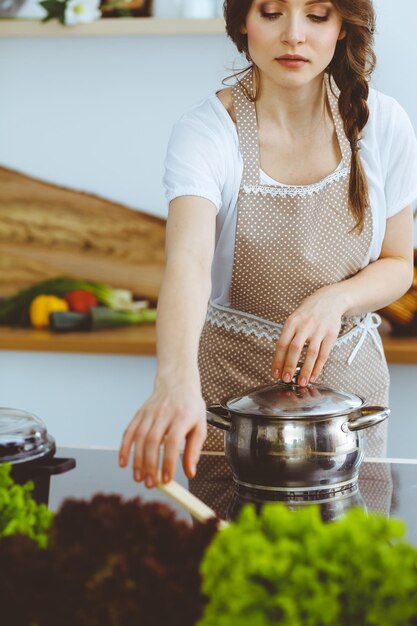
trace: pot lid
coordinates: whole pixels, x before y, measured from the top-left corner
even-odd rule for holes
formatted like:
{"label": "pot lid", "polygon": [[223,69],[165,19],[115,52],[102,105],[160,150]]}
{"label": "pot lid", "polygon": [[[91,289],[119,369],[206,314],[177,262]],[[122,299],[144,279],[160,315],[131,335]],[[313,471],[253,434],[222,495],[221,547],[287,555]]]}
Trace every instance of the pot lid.
{"label": "pot lid", "polygon": [[313,418],[334,416],[349,413],[364,405],[364,400],[357,395],[346,392],[332,389],[328,387],[316,384],[310,384],[306,387],[302,387],[295,382],[285,383],[280,381],[272,384],[254,389],[242,396],[224,401],[223,406],[233,413],[249,415],[292,419],[297,418]]}
{"label": "pot lid", "polygon": [[24,411],[16,409],[0,407],[0,462],[20,463],[31,460],[37,459],[55,451],[55,441],[47,432],[45,424],[37,417]]}

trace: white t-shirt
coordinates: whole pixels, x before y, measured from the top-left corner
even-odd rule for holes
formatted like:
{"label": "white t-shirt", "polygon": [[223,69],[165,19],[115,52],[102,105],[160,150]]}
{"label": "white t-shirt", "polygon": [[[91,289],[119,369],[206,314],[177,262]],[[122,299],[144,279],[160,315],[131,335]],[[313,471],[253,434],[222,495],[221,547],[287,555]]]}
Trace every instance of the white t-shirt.
{"label": "white t-shirt", "polygon": [[[232,273],[238,196],[243,170],[243,165],[236,128],[220,99],[213,93],[186,112],[174,126],[169,141],[165,163],[164,186],[168,203],[176,197],[190,195],[202,197],[211,201],[217,209],[216,230],[216,243],[212,269],[212,290],[211,299],[215,304],[230,306],[229,294]],[[379,257],[385,233],[386,220],[417,200],[417,140],[409,117],[396,100],[371,88],[368,103],[370,113],[368,122],[362,133],[360,154],[368,180],[370,205],[373,213],[374,234],[372,243],[363,267]],[[261,184],[281,184],[269,177],[261,169]]]}

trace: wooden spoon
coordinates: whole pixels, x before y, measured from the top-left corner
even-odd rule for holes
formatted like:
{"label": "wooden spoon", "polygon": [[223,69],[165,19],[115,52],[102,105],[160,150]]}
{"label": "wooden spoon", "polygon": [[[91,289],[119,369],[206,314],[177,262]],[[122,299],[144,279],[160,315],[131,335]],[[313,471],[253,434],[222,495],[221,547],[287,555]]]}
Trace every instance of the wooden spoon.
{"label": "wooden spoon", "polygon": [[[216,513],[201,500],[195,496],[177,482],[173,480],[165,484],[160,481],[160,476],[159,476],[157,485],[158,489],[169,497],[192,515],[196,519],[201,522],[204,522],[212,518],[217,518]],[[219,519],[219,528],[225,527],[229,524],[225,521]]]}

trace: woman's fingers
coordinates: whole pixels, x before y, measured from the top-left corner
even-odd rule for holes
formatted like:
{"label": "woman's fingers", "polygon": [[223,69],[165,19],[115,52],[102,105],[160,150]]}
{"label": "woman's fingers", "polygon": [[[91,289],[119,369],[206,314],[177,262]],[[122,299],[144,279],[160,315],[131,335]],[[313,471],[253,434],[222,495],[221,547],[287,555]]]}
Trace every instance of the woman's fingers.
{"label": "woman's fingers", "polygon": [[315,338],[308,346],[304,361],[302,365],[300,373],[298,377],[298,381],[301,386],[307,385],[310,380],[310,377],[317,360],[320,352],[321,346],[320,342]]}
{"label": "woman's fingers", "polygon": [[302,386],[308,385],[312,376],[311,382],[314,382],[320,374],[324,365],[328,358],[337,338],[337,333],[327,333],[323,336],[323,331],[318,330],[314,333],[307,334],[305,330],[294,334],[289,342],[285,343],[290,333],[283,334],[277,344],[272,367],[274,378],[280,378],[285,382],[291,382],[296,368],[299,364],[301,355],[305,346],[308,346],[298,379],[298,383]]}
{"label": "woman's fingers", "polygon": [[320,374],[324,365],[329,357],[330,353],[334,346],[337,336],[333,335],[328,335],[323,341],[321,345],[320,353],[314,365],[312,372],[312,377],[316,380]]}
{"label": "woman's fingers", "polygon": [[320,345],[316,340],[308,347],[305,359],[298,377],[298,381],[301,386],[305,386],[310,382],[315,382],[319,376],[328,358],[336,340],[336,336],[332,335],[326,335]]}
{"label": "woman's fingers", "polygon": [[154,487],[160,479],[158,473],[161,445],[164,449],[162,468],[162,482],[169,482],[174,476],[182,442],[187,438],[184,466],[188,477],[193,477],[207,432],[204,400],[200,397],[194,399],[186,406],[177,402],[172,402],[164,398],[160,398],[155,402],[149,402],[137,413],[125,431],[122,440],[119,453],[119,463],[122,468],[127,465],[132,447],[134,447],[133,462],[133,474],[136,481],[144,480],[147,487]]}
{"label": "woman's fingers", "polygon": [[196,471],[196,469],[203,445],[207,435],[207,423],[205,417],[197,422],[197,424],[187,437],[184,453],[184,458],[183,462],[184,470],[188,478],[194,478]]}
{"label": "woman's fingers", "polygon": [[137,413],[123,433],[122,441],[119,450],[119,465],[124,468],[127,464],[130,456],[131,449],[136,433],[138,426],[140,423],[143,416],[143,410],[137,412]]}
{"label": "woman's fingers", "polygon": [[285,382],[289,382],[284,377],[287,371],[283,372],[286,361],[289,346],[294,337],[295,332],[290,319],[289,319],[283,328],[279,339],[276,344],[276,348],[272,366],[272,376],[275,378],[282,378]]}
{"label": "woman's fingers", "polygon": [[185,439],[189,426],[189,421],[185,422],[183,420],[172,421],[170,428],[168,429],[164,443],[164,452],[162,466],[162,476],[163,482],[168,482],[173,479],[175,473],[180,450],[181,443]]}
{"label": "woman's fingers", "polygon": [[[289,383],[292,379],[296,368],[299,362],[301,354],[308,336],[305,331],[295,333],[287,344],[285,335],[280,337],[280,339],[277,344],[276,352],[273,363],[273,376],[276,378],[280,378],[285,382]],[[276,371],[280,372],[278,376]]]}
{"label": "woman's fingers", "polygon": [[146,486],[150,488],[156,485],[158,478],[159,454],[160,448],[171,422],[171,416],[166,413],[154,416],[150,427],[145,437],[138,434],[137,447],[139,447],[139,440],[142,444],[142,448],[138,453],[138,465],[141,460],[142,471]]}
{"label": "woman's fingers", "polygon": [[137,425],[135,433],[133,464],[133,479],[139,482],[145,479],[145,474],[143,466],[144,451],[146,438],[153,424],[153,416],[151,412],[143,412],[141,421]]}

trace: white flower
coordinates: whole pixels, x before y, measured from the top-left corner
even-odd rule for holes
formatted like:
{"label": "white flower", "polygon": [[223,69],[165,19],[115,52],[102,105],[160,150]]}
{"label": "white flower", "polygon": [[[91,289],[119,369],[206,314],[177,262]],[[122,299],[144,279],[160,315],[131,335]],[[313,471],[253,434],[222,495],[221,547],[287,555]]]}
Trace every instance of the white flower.
{"label": "white flower", "polygon": [[82,23],[87,23],[95,20],[101,18],[101,13],[98,8],[100,4],[100,0],[68,0],[66,4],[64,19],[66,25],[74,25]]}

